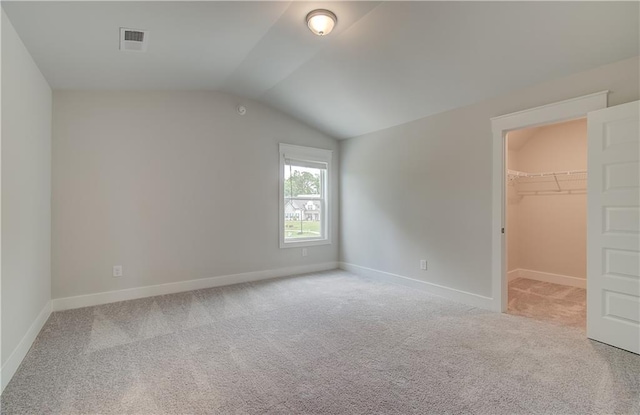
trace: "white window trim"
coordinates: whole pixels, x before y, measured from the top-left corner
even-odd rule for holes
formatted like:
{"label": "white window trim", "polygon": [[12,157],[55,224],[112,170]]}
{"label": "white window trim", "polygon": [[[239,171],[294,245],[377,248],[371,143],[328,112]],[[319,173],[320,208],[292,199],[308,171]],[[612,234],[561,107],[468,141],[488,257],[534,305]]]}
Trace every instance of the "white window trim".
{"label": "white window trim", "polygon": [[[280,248],[293,248],[324,245],[331,244],[331,234],[332,212],[330,208],[331,203],[332,175],[332,169],[331,165],[333,152],[329,150],[279,143],[279,244]],[[324,205],[322,210],[325,214],[322,222],[324,238],[320,239],[302,239],[293,241],[285,242],[284,224],[284,180],[285,158],[326,163],[327,167],[325,185],[323,189],[323,195]]]}

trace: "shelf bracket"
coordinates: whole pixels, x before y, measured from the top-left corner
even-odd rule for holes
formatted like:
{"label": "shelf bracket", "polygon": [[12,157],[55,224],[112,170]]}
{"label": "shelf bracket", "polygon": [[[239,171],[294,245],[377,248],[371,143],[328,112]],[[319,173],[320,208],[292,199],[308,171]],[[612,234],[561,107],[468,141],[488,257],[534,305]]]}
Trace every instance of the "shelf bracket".
{"label": "shelf bracket", "polygon": [[557,174],[554,174],[553,176],[556,184],[558,188],[557,191],[560,192],[561,192],[561,187],[559,183],[557,178]]}

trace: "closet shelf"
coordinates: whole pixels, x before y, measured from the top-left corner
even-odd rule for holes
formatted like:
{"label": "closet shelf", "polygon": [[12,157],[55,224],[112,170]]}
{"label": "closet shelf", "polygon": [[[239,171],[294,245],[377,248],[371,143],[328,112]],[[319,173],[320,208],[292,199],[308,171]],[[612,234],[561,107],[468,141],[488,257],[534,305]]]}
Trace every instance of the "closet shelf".
{"label": "closet shelf", "polygon": [[583,175],[585,180],[587,172],[586,170],[559,171],[553,172],[529,173],[515,170],[508,170],[508,176],[516,178],[522,177],[529,178],[539,177],[562,176],[567,176],[571,177],[574,176]]}
{"label": "closet shelf", "polygon": [[586,192],[587,170],[558,171],[550,172],[531,173],[513,170],[507,170],[508,184],[513,186],[519,196],[533,195],[568,194],[577,194]]}

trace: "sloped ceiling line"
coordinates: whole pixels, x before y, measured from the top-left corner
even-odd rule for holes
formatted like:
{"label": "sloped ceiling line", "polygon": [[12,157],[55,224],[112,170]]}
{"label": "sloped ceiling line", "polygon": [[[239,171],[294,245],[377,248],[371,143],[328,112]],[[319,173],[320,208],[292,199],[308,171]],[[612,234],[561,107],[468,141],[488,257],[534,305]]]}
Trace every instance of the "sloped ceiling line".
{"label": "sloped ceiling line", "polygon": [[[377,7],[381,2],[292,2],[287,9],[259,41],[252,50],[225,81],[221,90],[254,99],[259,99],[267,94],[271,90],[309,62],[315,59],[321,52],[329,49],[339,43],[340,37],[344,34],[358,21]],[[338,15],[338,24],[330,36],[323,37],[313,36],[307,29],[304,20],[308,12],[318,8],[329,8]]]}
{"label": "sloped ceiling line", "polygon": [[[377,131],[448,110],[472,104],[522,88],[627,59],[638,59],[640,44],[640,2],[536,2],[304,1],[209,2],[187,1],[128,1],[124,2],[2,1],[1,5],[52,89],[99,90],[217,90],[258,100],[336,138],[347,138]],[[315,8],[329,8],[338,15],[338,24],[331,36],[314,37],[303,24],[306,13]],[[148,52],[141,54],[117,50],[119,26],[150,30]]]}
{"label": "sloped ceiling line", "polygon": [[[324,45],[316,50],[314,54],[294,68],[277,82],[272,85],[266,90],[262,92],[258,98],[260,99],[264,97],[272,90],[276,88],[280,84],[284,82],[295,73],[303,69],[304,66],[310,64],[313,60],[317,59],[325,52],[338,42],[338,38],[347,34],[350,29],[360,22],[364,20],[366,16],[373,12],[382,2],[367,2],[370,4],[374,4],[374,6],[360,15],[355,19],[349,22],[343,22],[344,19],[340,20],[340,24],[345,26],[337,33],[335,33],[335,40],[332,42],[328,42]],[[332,38],[326,38],[330,41]]]}

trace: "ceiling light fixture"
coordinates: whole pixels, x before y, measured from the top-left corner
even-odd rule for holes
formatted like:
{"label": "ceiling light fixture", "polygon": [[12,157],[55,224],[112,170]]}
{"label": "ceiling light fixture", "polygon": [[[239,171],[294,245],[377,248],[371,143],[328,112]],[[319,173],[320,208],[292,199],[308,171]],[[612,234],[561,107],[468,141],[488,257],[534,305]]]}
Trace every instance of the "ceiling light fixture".
{"label": "ceiling light fixture", "polygon": [[333,29],[337,22],[337,18],[335,14],[329,10],[323,9],[317,9],[312,11],[308,14],[306,18],[307,24],[310,30],[315,34],[319,36],[324,36],[329,34]]}

